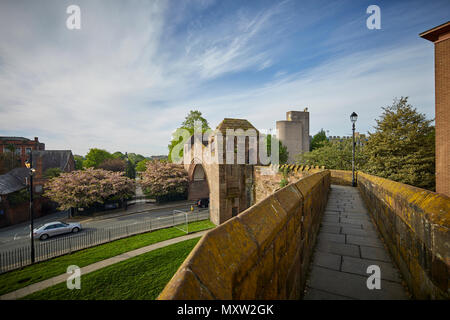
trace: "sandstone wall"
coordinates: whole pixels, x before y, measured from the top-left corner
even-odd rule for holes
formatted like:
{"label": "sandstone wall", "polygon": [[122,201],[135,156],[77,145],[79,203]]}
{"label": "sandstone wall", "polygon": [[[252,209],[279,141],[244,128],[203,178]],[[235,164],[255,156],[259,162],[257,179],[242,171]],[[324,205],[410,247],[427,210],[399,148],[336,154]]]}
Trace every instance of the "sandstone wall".
{"label": "sandstone wall", "polygon": [[419,299],[450,299],[449,281],[450,271],[450,198],[436,193],[359,172],[358,177],[358,187],[380,232],[384,239],[392,256],[402,272],[403,276],[414,296]]}
{"label": "sandstone wall", "polygon": [[[341,185],[351,186],[352,184],[352,171],[342,170],[330,170],[331,176],[331,182],[332,184]],[[357,172],[355,172],[355,178],[357,181]]]}
{"label": "sandstone wall", "polygon": [[330,172],[326,170],[311,175],[289,185],[273,194],[209,232],[202,238],[161,293],[158,299],[297,299],[301,297],[311,256],[322,215],[326,205],[330,183]]}
{"label": "sandstone wall", "polygon": [[[269,166],[255,166],[254,169],[254,203],[257,203],[278,190],[281,189],[280,183],[283,178],[283,174],[278,171],[278,166],[275,174],[267,174],[267,169],[269,169]],[[321,169],[312,167],[295,165],[283,165],[279,168],[287,168],[289,172],[287,178],[288,182],[291,183],[295,182],[302,178],[315,173],[321,171]]]}

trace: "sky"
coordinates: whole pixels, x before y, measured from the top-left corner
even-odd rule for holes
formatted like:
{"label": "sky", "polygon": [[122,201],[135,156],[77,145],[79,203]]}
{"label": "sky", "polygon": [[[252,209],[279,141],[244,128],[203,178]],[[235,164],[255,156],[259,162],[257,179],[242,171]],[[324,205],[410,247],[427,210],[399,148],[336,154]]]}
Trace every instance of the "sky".
{"label": "sky", "polygon": [[[0,136],[39,137],[49,150],[68,149],[82,156],[95,147],[110,151],[135,152],[146,156],[167,154],[172,132],[179,126],[190,110],[199,110],[214,129],[223,118],[246,118],[259,130],[275,130],[277,120],[285,120],[287,111],[308,109],[310,113],[310,134],[313,135],[323,128],[330,135],[351,135],[350,113],[358,113],[357,131],[365,133],[374,131],[375,120],[382,114],[382,107],[390,105],[396,97],[408,96],[411,104],[430,119],[434,118],[434,49],[432,43],[417,35],[449,20],[450,1],[376,1],[324,1],[320,0],[308,1],[169,0],[165,1],[74,0],[34,1],[2,0],[0,4]],[[367,29],[366,22],[370,15],[366,11],[369,5],[378,5],[381,13],[381,29]],[[81,29],[67,29],[66,22],[70,15],[65,12],[69,5],[79,5]]]}

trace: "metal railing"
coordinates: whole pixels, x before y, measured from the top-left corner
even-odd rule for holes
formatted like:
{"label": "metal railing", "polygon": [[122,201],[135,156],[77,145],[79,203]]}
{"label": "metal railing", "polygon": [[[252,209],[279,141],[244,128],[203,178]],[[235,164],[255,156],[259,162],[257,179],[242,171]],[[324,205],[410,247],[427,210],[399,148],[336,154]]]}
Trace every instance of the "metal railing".
{"label": "metal railing", "polygon": [[[161,217],[156,217],[131,224],[116,225],[112,227],[92,230],[84,229],[77,233],[68,234],[42,241],[35,241],[35,261],[39,262],[102,244],[134,235],[145,233],[186,223],[186,215],[183,213],[171,213],[173,214]],[[11,270],[18,269],[31,264],[30,251],[30,245],[22,245],[24,246],[0,252],[0,274]],[[209,219],[209,210],[197,211],[188,213],[188,222],[194,222]]]}

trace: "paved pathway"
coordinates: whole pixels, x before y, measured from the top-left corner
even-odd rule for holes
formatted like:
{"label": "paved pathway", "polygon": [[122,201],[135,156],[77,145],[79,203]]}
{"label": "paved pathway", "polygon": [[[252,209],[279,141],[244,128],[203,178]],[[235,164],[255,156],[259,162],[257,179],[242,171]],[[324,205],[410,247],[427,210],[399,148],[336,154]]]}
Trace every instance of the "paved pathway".
{"label": "paved pathway", "polygon": [[[327,206],[324,215],[318,237],[306,290],[305,299],[309,300],[324,299],[408,299],[405,290],[401,283],[400,273],[394,265],[378,235],[357,188],[344,186],[332,185]],[[368,265],[376,265],[380,267],[381,273],[381,289],[368,290],[366,282],[371,273],[366,273]]]}
{"label": "paved pathway", "polygon": [[[81,276],[111,265],[131,258],[169,245],[202,236],[210,230],[206,230],[204,231],[198,232],[175,238],[160,242],[128,252],[119,255],[108,259],[97,262],[81,268]],[[68,279],[69,275],[65,273],[43,281],[25,287],[4,295],[0,296],[0,300],[10,300],[19,299],[33,293],[47,288],[54,285],[64,282]]]}

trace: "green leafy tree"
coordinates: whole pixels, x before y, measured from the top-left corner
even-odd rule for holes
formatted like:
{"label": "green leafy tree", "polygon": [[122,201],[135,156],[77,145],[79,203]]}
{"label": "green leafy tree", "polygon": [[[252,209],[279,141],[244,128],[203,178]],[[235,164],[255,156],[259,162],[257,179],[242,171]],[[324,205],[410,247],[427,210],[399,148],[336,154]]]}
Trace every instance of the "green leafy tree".
{"label": "green leafy tree", "polygon": [[327,137],[325,132],[322,128],[318,133],[314,135],[311,141],[310,150],[311,151],[316,149],[322,146],[322,142],[327,140]]}
{"label": "green leafy tree", "polygon": [[402,97],[399,99],[395,99],[392,105],[384,108],[382,116],[377,120],[376,131],[370,135],[367,144],[368,161],[365,170],[368,173],[403,183],[431,190],[435,190],[435,128],[431,124],[433,120],[427,120],[424,114],[419,113],[414,107],[408,104],[407,97]]}
{"label": "green leafy tree", "polygon": [[113,158],[116,159],[120,159],[124,160],[126,157],[126,155],[119,151],[115,152],[112,155]]}
{"label": "green leafy tree", "polygon": [[82,170],[83,168],[83,164],[84,160],[87,160],[82,156],[78,155],[74,155],[75,167],[76,170]]}
{"label": "green leafy tree", "polygon": [[168,146],[169,151],[168,158],[168,162],[173,162],[172,156],[172,152],[175,147],[179,147],[178,154],[181,159],[183,156],[183,149],[182,147],[190,137],[194,134],[194,130],[195,122],[197,121],[201,123],[202,133],[210,129],[208,122],[205,118],[202,117],[202,112],[195,110],[191,110],[182,123],[180,128],[177,129],[173,135],[170,143]]}
{"label": "green leafy tree", "polygon": [[[322,141],[318,148],[317,148],[312,151],[297,155],[296,158],[298,164],[314,166],[324,166],[329,169],[348,170],[352,170],[352,139],[348,138],[347,139],[335,140],[327,141],[329,140]],[[360,143],[356,143],[355,158],[355,167],[357,170],[363,168],[367,161],[366,147]]]}
{"label": "green leafy tree", "polygon": [[59,168],[50,168],[46,170],[45,169],[44,176],[45,178],[50,179],[56,177],[58,177],[62,172],[63,171]]}
{"label": "green leafy tree", "polygon": [[139,162],[146,159],[143,155],[132,153],[128,153],[127,156],[128,156],[128,160],[130,161],[135,165]]}
{"label": "green leafy tree", "polygon": [[[281,141],[280,142],[277,138],[273,138],[279,143],[279,160],[280,164],[284,164],[287,163],[289,155],[289,153],[286,146],[283,145]],[[268,134],[266,137],[267,151],[267,155],[270,156],[271,156],[271,144],[272,138],[271,134]]]}
{"label": "green leafy tree", "polygon": [[95,148],[91,148],[93,149],[90,149],[86,156],[86,160],[84,160],[83,165],[86,169],[91,167],[96,168],[106,160],[108,159],[112,159],[113,157],[108,151],[101,149]]}
{"label": "green leafy tree", "polygon": [[136,171],[141,172],[145,171],[147,166],[147,163],[152,160],[145,159],[140,161],[139,161],[136,166]]}

